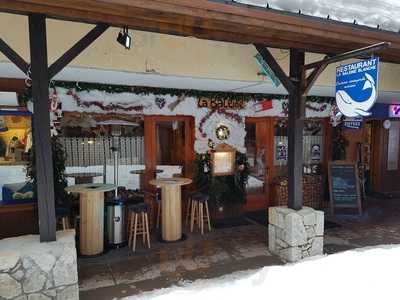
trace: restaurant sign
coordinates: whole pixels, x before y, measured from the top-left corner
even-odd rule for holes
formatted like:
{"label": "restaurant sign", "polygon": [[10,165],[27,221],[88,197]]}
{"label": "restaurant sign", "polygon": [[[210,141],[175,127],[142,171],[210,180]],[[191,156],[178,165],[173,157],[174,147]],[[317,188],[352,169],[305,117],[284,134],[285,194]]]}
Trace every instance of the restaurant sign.
{"label": "restaurant sign", "polygon": [[213,110],[218,109],[226,109],[237,110],[244,109],[246,106],[246,101],[244,100],[230,99],[218,99],[200,98],[198,101],[198,107],[201,108],[208,108]]}
{"label": "restaurant sign", "polygon": [[336,69],[336,102],[339,109],[342,114],[348,117],[367,116],[372,115],[369,111],[377,100],[378,92],[378,76],[379,58],[373,58],[339,66]]}

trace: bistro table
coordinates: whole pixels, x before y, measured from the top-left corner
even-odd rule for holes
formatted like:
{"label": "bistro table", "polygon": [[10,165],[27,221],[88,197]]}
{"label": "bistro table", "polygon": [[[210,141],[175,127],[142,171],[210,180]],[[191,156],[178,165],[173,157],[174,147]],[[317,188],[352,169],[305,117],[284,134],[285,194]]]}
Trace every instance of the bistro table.
{"label": "bistro table", "polygon": [[158,179],[154,179],[149,182],[152,185],[161,187],[161,197],[162,219],[162,240],[169,242],[178,241],[182,239],[182,222],[181,209],[182,205],[181,200],[181,186],[186,185],[192,183],[192,180],[188,178],[162,178]]}
{"label": "bistro table", "polygon": [[103,173],[95,172],[77,172],[75,173],[68,173],[64,175],[67,177],[74,178],[75,180],[75,184],[80,184],[93,183],[93,178],[103,176]]}
{"label": "bistro table", "polygon": [[103,252],[104,244],[104,192],[116,189],[116,186],[111,184],[90,183],[88,184],[80,184],[64,188],[68,192],[79,193],[80,197],[80,253],[84,256],[89,256],[101,254]]}
{"label": "bistro table", "polygon": [[[144,178],[146,171],[145,169],[136,169],[138,170],[134,170],[130,171],[130,174],[139,175],[139,188],[142,190],[144,190],[144,185],[145,181]],[[157,169],[152,172],[154,172],[154,176],[156,176],[156,174],[164,172],[164,171],[160,169]]]}

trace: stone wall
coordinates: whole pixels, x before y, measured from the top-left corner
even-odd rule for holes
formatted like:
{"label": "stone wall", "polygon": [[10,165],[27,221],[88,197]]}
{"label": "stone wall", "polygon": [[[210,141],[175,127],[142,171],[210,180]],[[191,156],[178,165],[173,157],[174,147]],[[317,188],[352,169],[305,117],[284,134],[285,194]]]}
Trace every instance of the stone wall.
{"label": "stone wall", "polygon": [[0,299],[31,300],[36,300],[59,299],[66,300],[79,298],[77,267],[77,258],[75,244],[75,230],[65,231],[57,232],[57,241],[48,243],[39,243],[39,235],[30,235],[0,240]]}
{"label": "stone wall", "polygon": [[295,262],[307,257],[323,254],[324,215],[324,212],[315,210],[309,207],[304,207],[298,211],[281,206],[269,208],[269,229],[268,236],[270,252],[280,257],[284,260],[290,262]]}

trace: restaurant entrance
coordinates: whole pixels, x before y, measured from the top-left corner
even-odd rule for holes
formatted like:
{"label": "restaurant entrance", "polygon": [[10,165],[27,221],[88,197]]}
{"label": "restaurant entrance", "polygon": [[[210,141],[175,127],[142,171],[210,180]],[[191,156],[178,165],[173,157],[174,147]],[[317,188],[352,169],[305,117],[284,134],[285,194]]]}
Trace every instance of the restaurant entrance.
{"label": "restaurant entrance", "polygon": [[399,160],[400,154],[400,121],[396,121],[392,120],[388,121],[378,120],[374,120],[367,123],[367,146],[370,143],[370,155],[371,159],[370,168],[371,168],[369,177],[370,183],[370,187],[372,191],[384,194],[400,194],[400,186],[398,183],[398,179],[400,176],[400,164]]}

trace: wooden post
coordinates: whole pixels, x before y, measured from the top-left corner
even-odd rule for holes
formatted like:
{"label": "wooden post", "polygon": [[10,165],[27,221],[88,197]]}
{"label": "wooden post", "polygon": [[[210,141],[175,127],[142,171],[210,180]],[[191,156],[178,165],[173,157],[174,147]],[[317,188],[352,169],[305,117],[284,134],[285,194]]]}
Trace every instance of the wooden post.
{"label": "wooden post", "polygon": [[56,226],[55,207],[54,190],[53,167],[50,128],[49,99],[49,81],[46,34],[46,19],[44,15],[38,14],[29,15],[29,31],[32,79],[32,93],[34,113],[33,116],[33,139],[35,150],[37,193],[38,201],[40,242],[56,241]]}
{"label": "wooden post", "polygon": [[290,49],[290,78],[294,86],[293,90],[289,95],[288,135],[288,207],[297,210],[301,210],[303,203],[303,132],[305,113],[305,97],[303,96],[302,87],[305,81],[303,70],[305,55],[303,51],[296,49]]}

